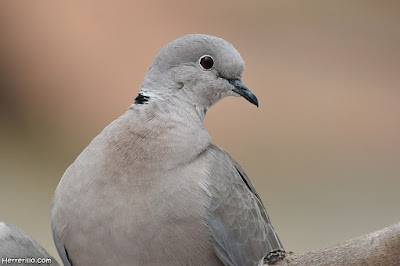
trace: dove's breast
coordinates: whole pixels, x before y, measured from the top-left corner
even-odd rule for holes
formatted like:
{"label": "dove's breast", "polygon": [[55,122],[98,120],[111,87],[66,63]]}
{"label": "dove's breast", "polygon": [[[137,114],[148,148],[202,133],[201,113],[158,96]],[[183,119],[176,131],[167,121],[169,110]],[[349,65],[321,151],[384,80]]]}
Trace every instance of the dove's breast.
{"label": "dove's breast", "polygon": [[[211,199],[207,191],[210,176],[205,161],[197,159],[201,154],[184,164],[171,169],[150,168],[142,162],[129,159],[129,155],[115,155],[122,152],[120,148],[110,147],[110,142],[105,143],[101,134],[87,147],[65,173],[55,193],[52,212],[52,222],[56,233],[65,247],[73,265],[183,265],[215,265],[222,265],[215,253],[212,243],[212,235],[206,220]],[[56,227],[62,223],[63,227]]]}

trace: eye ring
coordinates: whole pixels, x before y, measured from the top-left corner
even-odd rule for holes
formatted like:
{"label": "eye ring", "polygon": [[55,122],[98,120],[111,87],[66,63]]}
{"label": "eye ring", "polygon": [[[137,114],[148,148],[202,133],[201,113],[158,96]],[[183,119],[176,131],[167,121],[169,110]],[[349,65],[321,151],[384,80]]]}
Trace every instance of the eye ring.
{"label": "eye ring", "polygon": [[200,57],[199,62],[200,66],[205,70],[211,70],[214,66],[214,60],[212,56],[208,55],[202,55],[204,56]]}

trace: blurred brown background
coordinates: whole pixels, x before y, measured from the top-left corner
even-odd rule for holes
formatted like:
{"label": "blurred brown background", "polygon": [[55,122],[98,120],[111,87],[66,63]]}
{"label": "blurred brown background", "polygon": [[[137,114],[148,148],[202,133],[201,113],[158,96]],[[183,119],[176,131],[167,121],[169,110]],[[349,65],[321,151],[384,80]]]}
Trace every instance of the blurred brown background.
{"label": "blurred brown background", "polygon": [[206,117],[206,126],[216,143],[231,153],[247,171],[266,204],[273,222],[286,248],[298,252],[319,249],[400,221],[400,79],[400,1],[255,1],[232,1],[141,1],[0,1],[0,219],[18,226],[32,235],[55,256],[56,252],[51,235],[49,213],[53,192],[64,171],[95,135],[126,110],[134,100],[142,80],[159,49],[170,41],[188,33],[205,33],[222,37],[234,44],[246,61],[244,81],[260,100],[260,108],[255,108],[243,99],[229,98],[217,104]]}

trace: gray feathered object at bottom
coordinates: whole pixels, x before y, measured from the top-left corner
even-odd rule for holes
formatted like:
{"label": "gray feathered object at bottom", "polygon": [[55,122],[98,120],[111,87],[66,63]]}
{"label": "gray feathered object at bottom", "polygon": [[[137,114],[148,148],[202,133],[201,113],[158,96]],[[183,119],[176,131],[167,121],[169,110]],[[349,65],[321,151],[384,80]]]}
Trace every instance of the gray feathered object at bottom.
{"label": "gray feathered object at bottom", "polygon": [[143,82],[135,102],[125,114],[105,128],[86,148],[64,174],[55,192],[51,214],[54,239],[59,253],[65,265],[84,266],[99,265],[258,265],[266,255],[284,249],[272,226],[264,205],[244,171],[230,155],[212,143],[211,138],[204,127],[204,118],[208,109],[218,101],[227,96],[241,96],[258,107],[257,97],[243,84],[242,77],[244,63],[240,55],[234,47],[223,39],[206,35],[187,35],[172,42],[163,48],[156,57]]}
{"label": "gray feathered object at bottom", "polygon": [[[6,223],[0,221],[0,261],[1,265],[44,265],[59,266],[58,262],[39,244],[32,238],[24,232],[16,227]],[[18,262],[17,258],[22,260]],[[45,260],[50,259],[51,261]]]}

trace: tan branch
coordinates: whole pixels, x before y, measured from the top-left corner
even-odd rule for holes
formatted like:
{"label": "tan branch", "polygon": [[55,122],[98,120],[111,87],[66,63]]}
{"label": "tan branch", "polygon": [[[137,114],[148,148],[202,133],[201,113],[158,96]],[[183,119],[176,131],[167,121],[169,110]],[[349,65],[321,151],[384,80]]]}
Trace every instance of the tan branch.
{"label": "tan branch", "polygon": [[332,247],[317,251],[314,251],[303,254],[295,254],[291,252],[287,253],[285,258],[274,265],[278,266],[289,265],[293,266],[296,265],[383,265],[387,266],[394,265],[400,265],[400,223],[399,223],[375,232],[356,238],[343,242]]}

